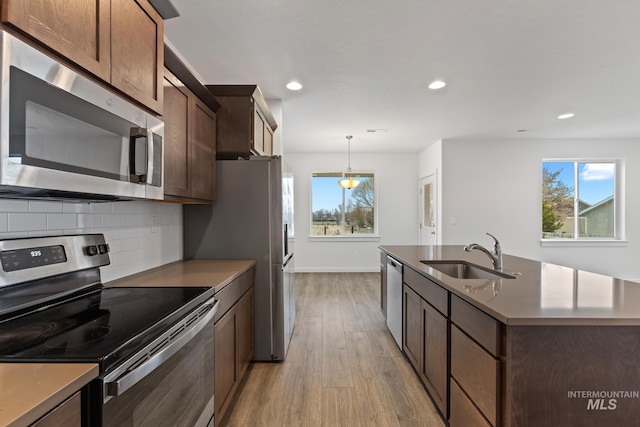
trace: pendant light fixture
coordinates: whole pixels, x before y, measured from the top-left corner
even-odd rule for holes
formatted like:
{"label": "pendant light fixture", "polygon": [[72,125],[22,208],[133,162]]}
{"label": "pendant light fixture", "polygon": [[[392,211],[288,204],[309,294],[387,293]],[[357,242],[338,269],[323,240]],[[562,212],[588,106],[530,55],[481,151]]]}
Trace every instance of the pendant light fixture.
{"label": "pendant light fixture", "polygon": [[352,175],[350,165],[350,143],[353,136],[348,134],[346,137],[348,141],[348,168],[344,179],[338,181],[338,184],[345,189],[351,189],[359,185],[360,181],[352,178]]}

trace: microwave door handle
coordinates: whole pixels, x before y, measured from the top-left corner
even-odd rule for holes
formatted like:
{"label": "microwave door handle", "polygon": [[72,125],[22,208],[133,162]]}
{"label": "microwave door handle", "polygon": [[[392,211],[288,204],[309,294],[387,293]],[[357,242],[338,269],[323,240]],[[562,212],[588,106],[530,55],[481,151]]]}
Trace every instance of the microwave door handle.
{"label": "microwave door handle", "polygon": [[151,128],[146,128],[147,142],[147,164],[146,177],[147,177],[146,181],[150,184],[152,183],[154,170],[154,146],[153,133]]}
{"label": "microwave door handle", "polygon": [[[144,183],[147,178],[147,170],[140,172],[136,169],[137,151],[137,140],[140,138],[149,138],[148,135],[150,129],[139,127],[132,127],[130,131],[129,161],[130,171],[130,182]],[[149,146],[147,141],[145,153],[148,157]],[[148,162],[146,166],[148,169]]]}

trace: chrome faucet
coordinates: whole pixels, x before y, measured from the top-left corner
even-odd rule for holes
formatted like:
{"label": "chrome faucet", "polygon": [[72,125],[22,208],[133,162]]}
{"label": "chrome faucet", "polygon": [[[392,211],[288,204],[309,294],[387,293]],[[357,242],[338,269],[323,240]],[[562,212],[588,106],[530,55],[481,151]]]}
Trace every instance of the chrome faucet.
{"label": "chrome faucet", "polygon": [[496,237],[489,233],[485,233],[494,239],[494,251],[492,252],[481,245],[475,243],[465,246],[464,249],[465,251],[470,252],[475,249],[479,250],[483,252],[489,256],[492,262],[494,270],[501,271],[502,269],[502,252],[500,243]]}

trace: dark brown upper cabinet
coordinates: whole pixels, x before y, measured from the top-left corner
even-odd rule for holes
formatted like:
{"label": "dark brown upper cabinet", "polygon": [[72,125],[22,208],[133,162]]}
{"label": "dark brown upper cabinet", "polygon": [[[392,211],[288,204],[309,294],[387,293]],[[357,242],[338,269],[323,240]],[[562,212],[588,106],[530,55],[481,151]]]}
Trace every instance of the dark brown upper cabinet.
{"label": "dark brown upper cabinet", "polygon": [[54,1],[32,0],[3,0],[1,18],[4,25],[30,37],[50,50],[109,84],[137,102],[160,114],[163,106],[163,20],[147,0],[76,0]]}
{"label": "dark brown upper cabinet", "polygon": [[165,157],[164,164],[164,182],[165,200],[186,203],[212,203],[216,197],[216,172],[215,168],[216,152],[216,111],[220,106],[215,99],[193,75],[169,48],[165,46],[164,99],[164,121],[165,125],[164,146]]}
{"label": "dark brown upper cabinet", "polygon": [[217,159],[235,159],[239,157],[245,158],[254,155],[273,155],[273,134],[278,125],[268,107],[263,95],[257,85],[206,85],[207,89],[212,93],[221,105],[217,118]]}

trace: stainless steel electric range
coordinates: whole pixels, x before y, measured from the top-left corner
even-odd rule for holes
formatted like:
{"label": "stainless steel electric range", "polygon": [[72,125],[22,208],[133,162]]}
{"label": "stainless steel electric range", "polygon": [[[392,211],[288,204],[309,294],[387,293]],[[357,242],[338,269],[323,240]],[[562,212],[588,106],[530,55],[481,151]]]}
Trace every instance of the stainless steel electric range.
{"label": "stainless steel electric range", "polygon": [[200,287],[111,288],[102,286],[99,267],[109,264],[109,247],[102,234],[2,240],[0,244],[0,362],[91,362],[99,365],[99,377],[82,390],[83,426],[98,427],[133,426],[212,426],[214,413],[214,364],[213,319],[218,307],[213,298],[214,288]]}

